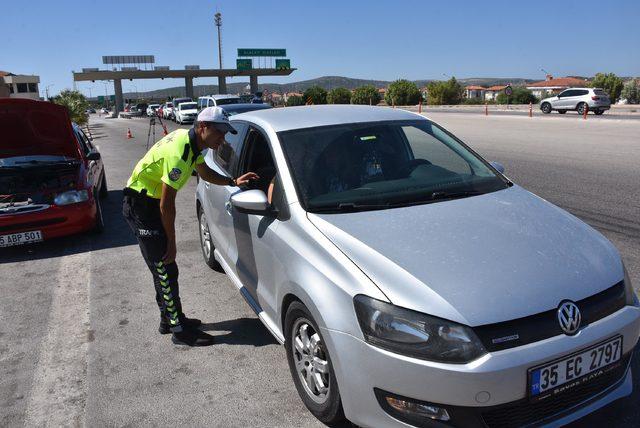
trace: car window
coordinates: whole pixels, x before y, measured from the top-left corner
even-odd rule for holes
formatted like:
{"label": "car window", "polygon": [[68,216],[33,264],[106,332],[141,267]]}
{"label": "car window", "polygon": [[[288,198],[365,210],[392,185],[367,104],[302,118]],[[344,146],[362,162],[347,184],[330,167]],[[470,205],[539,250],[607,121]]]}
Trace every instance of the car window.
{"label": "car window", "polygon": [[576,96],[582,96],[587,95],[589,94],[589,90],[577,90],[574,92],[577,92]]}
{"label": "car window", "polygon": [[215,156],[216,163],[223,169],[232,176],[236,176],[235,171],[237,167],[239,155],[242,149],[243,138],[248,125],[241,122],[232,122],[232,126],[239,132],[235,135],[230,133],[225,134],[225,143],[221,144],[216,151]]}
{"label": "car window", "polygon": [[250,126],[244,141],[241,157],[237,171],[237,175],[241,175],[250,172],[254,172],[260,177],[256,180],[252,180],[246,187],[260,190],[267,194],[269,185],[276,174],[276,169],[267,136],[257,128]]}
{"label": "car window", "polygon": [[508,183],[494,173],[491,168],[462,143],[442,128],[430,121],[420,120],[346,124],[286,131],[278,134],[299,198],[306,209],[312,212],[339,212],[343,205],[364,205],[372,207],[426,203],[433,201],[445,194],[460,194],[469,195],[490,192],[506,188]]}
{"label": "car window", "polygon": [[608,94],[607,93],[600,89],[595,89],[594,92],[596,95],[603,96],[608,96]]}
{"label": "car window", "polygon": [[91,150],[88,139],[86,137],[82,131],[78,130],[76,130],[76,136],[84,154],[87,155]]}
{"label": "car window", "polygon": [[213,100],[211,99],[209,99],[208,102],[208,104],[206,105],[210,106],[208,107],[215,106],[215,104]]}

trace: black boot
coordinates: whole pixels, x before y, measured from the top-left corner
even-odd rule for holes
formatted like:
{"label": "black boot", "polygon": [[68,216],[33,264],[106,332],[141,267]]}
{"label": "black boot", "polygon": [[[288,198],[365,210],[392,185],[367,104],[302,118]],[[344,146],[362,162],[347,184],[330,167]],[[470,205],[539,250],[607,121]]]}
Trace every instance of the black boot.
{"label": "black boot", "polygon": [[214,337],[208,334],[196,329],[187,328],[183,328],[182,332],[173,332],[172,338],[172,342],[177,345],[194,346],[209,346],[214,344]]}
{"label": "black boot", "polygon": [[[194,329],[201,325],[201,320],[193,318],[188,318],[183,315],[180,319],[180,323],[183,327],[190,328]],[[161,334],[167,334],[171,333],[169,321],[162,315],[160,322],[158,330]]]}

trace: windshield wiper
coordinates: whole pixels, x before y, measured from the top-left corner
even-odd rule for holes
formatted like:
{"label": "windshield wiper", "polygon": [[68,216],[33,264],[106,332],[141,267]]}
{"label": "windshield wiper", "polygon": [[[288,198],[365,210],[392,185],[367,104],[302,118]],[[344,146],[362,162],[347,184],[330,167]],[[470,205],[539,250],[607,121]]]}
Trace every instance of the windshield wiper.
{"label": "windshield wiper", "polygon": [[481,195],[485,193],[480,191],[474,190],[469,191],[453,192],[446,192],[442,191],[434,192],[430,195],[430,200],[443,200],[458,199],[466,197]]}
{"label": "windshield wiper", "polygon": [[340,203],[336,205],[324,206],[313,208],[313,212],[354,212],[372,210],[377,210],[390,208],[392,206],[389,204],[369,204],[347,203]]}

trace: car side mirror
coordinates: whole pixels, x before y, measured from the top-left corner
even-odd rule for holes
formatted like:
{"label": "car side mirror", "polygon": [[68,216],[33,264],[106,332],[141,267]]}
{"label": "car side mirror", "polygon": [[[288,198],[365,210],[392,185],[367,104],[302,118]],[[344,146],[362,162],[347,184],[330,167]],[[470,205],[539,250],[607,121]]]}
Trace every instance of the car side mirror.
{"label": "car side mirror", "polygon": [[92,151],[87,155],[87,159],[91,161],[96,161],[100,159],[101,159],[101,157],[100,153],[96,151]]}
{"label": "car side mirror", "polygon": [[489,163],[492,167],[502,174],[504,174],[505,170],[505,168],[502,164],[498,162],[493,161]]}
{"label": "car side mirror", "polygon": [[255,189],[240,192],[233,195],[230,200],[232,206],[236,208],[240,213],[249,214],[261,215],[265,216],[272,215],[276,213],[269,203],[266,194],[260,190]]}

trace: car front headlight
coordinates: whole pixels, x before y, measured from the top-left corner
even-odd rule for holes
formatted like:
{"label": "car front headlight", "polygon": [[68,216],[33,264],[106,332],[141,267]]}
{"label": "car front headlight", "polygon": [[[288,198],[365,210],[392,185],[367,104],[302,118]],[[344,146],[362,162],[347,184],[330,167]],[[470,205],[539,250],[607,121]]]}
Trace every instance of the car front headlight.
{"label": "car front headlight", "polygon": [[439,318],[396,306],[364,295],[357,295],[354,299],[355,309],[360,326],[366,341],[372,345],[400,354],[426,360],[448,363],[466,363],[476,359],[487,352],[475,334],[469,327]]}
{"label": "car front headlight", "polygon": [[640,302],[635,292],[632,284],[630,278],[629,274],[623,262],[624,277],[624,281],[626,300],[626,305],[633,306],[640,306]]}
{"label": "car front headlight", "polygon": [[73,190],[62,193],[58,194],[54,199],[54,203],[61,206],[66,205],[83,202],[88,200],[89,196],[87,190]]}

